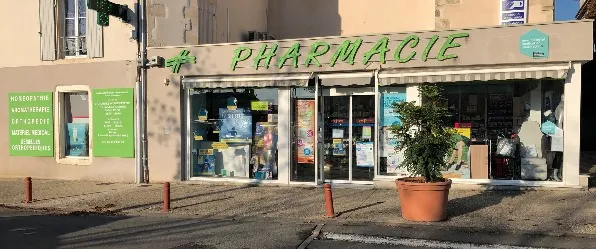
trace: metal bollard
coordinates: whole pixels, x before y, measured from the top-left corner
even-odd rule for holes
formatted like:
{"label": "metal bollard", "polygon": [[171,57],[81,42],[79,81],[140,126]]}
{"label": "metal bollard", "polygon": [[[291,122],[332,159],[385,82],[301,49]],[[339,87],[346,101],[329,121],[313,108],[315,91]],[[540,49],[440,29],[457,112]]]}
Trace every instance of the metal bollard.
{"label": "metal bollard", "polygon": [[168,212],[170,208],[170,184],[169,182],[165,182],[164,184],[163,197],[163,212]]}
{"label": "metal bollard", "polygon": [[31,177],[26,177],[25,180],[25,203],[31,203],[32,201],[32,182]]}
{"label": "metal bollard", "polygon": [[325,205],[326,209],[326,217],[330,218],[334,218],[335,216],[332,193],[331,186],[328,182],[327,184],[324,184]]}

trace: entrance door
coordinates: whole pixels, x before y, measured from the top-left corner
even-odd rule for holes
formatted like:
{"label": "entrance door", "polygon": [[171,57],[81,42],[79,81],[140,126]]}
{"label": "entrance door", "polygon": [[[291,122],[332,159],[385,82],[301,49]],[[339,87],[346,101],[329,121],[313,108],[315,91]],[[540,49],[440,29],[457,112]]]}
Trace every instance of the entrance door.
{"label": "entrance door", "polygon": [[375,106],[374,95],[359,91],[354,91],[348,94],[324,94],[322,103],[323,109],[323,143],[318,146],[323,146],[323,154],[319,164],[324,181],[329,182],[349,183],[357,181],[372,181],[374,177],[375,155],[374,150],[375,146],[374,142]]}

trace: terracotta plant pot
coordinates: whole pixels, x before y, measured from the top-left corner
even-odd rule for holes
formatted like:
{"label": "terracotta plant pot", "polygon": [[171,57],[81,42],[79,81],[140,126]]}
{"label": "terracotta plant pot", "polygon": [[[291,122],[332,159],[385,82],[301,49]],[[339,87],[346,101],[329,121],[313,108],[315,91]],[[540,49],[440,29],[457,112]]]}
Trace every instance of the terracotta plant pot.
{"label": "terracotta plant pot", "polygon": [[445,182],[423,183],[421,178],[402,178],[396,180],[396,184],[403,218],[410,221],[431,222],[441,221],[447,218],[447,207],[449,190],[451,187],[452,181],[447,178]]}

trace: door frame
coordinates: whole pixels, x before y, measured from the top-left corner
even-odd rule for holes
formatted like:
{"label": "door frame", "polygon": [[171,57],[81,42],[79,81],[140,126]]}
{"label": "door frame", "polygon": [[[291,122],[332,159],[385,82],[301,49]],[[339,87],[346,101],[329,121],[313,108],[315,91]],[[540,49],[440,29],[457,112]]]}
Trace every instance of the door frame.
{"label": "door frame", "polygon": [[[318,154],[315,159],[316,173],[316,177],[317,183],[358,184],[368,185],[373,184],[374,178],[377,174],[377,167],[378,163],[377,152],[377,131],[375,130],[373,140],[375,144],[374,149],[374,172],[373,180],[367,181],[356,181],[352,180],[353,176],[353,131],[353,96],[371,96],[374,98],[375,108],[374,115],[375,125],[374,129],[376,129],[378,112],[377,110],[378,100],[376,91],[376,87],[329,87],[325,88],[316,84],[317,90],[316,105],[318,114],[316,123],[318,133],[316,137],[321,142],[317,142],[317,150]],[[336,97],[338,96],[348,96],[349,98],[348,130],[350,143],[349,144],[348,152],[349,162],[349,173],[348,180],[341,180],[325,179],[324,168],[324,129],[322,120],[317,120],[324,117],[324,97]]]}

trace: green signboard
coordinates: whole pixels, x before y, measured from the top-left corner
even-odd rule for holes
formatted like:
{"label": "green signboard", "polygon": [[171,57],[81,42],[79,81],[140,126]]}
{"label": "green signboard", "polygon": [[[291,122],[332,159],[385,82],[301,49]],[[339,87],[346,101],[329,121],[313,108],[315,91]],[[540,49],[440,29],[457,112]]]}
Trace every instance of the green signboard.
{"label": "green signboard", "polygon": [[93,155],[96,157],[111,157],[130,158],[134,157],[134,94],[132,88],[112,88],[108,89],[92,89],[93,114],[92,118],[93,126]]}
{"label": "green signboard", "polygon": [[536,59],[547,58],[549,57],[549,39],[548,35],[535,29],[534,29],[524,34],[520,37],[520,52],[528,57]]}
{"label": "green signboard", "polygon": [[29,93],[8,93],[9,122],[9,155],[14,156],[54,157],[53,107],[53,93],[49,92],[31,92]]}

